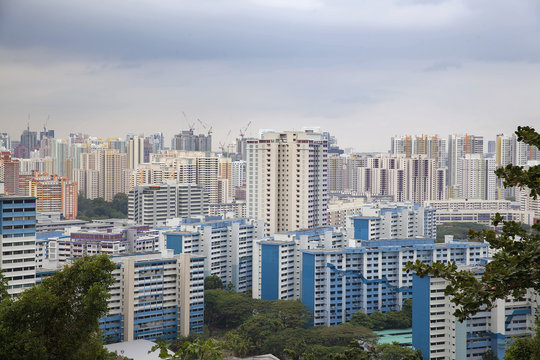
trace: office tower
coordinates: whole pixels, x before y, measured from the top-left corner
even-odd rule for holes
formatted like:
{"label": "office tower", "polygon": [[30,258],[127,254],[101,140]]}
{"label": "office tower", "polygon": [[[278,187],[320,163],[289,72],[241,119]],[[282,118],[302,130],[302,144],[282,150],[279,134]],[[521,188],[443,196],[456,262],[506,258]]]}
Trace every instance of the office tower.
{"label": "office tower", "polygon": [[100,328],[103,332],[104,342],[117,342],[143,339],[154,341],[158,339],[169,341],[177,339],[179,335],[186,336],[196,333],[202,333],[204,324],[204,283],[203,258],[187,254],[173,255],[154,253],[152,254],[135,254],[124,256],[116,256],[111,259],[116,265],[113,275],[115,282],[111,287],[107,315],[99,320]]}
{"label": "office tower", "polygon": [[206,215],[208,202],[208,196],[201,185],[179,183],[173,180],[166,180],[163,184],[155,185],[139,185],[129,192],[128,209],[128,215],[129,219],[133,220],[138,224],[155,225],[168,219],[177,218],[186,218],[198,215]]}
{"label": "office tower", "polygon": [[128,169],[136,169],[140,164],[144,163],[144,137],[134,136],[128,140]]}
{"label": "office tower", "polygon": [[204,257],[204,268],[205,276],[214,275],[219,276],[224,284],[232,284],[235,291],[246,292],[252,288],[253,259],[253,247],[256,241],[263,238],[264,227],[262,221],[240,218],[224,219],[220,217],[209,220],[186,219],[175,231],[165,233],[166,239],[166,245],[168,249],[173,249],[175,254],[187,253]]}
{"label": "office tower", "polygon": [[3,151],[10,151],[11,149],[11,139],[8,133],[0,133],[0,150]]}
{"label": "office tower", "polygon": [[323,140],[321,134],[310,132],[291,132],[267,132],[263,134],[261,140],[250,140],[247,144],[247,212],[249,217],[265,220],[266,234],[310,228],[327,225],[327,141]]}
{"label": "office tower", "polygon": [[122,154],[115,150],[98,149],[90,152],[81,154],[81,170],[74,170],[74,179],[79,185],[79,190],[84,197],[91,199],[100,197],[107,201],[111,201],[117,193],[126,192],[125,185],[125,171],[127,168],[127,154]]}
{"label": "office tower", "polygon": [[0,154],[0,182],[4,182],[4,188],[0,195],[6,194],[7,195],[20,195],[19,182],[20,165],[19,161],[11,158],[11,153],[8,151],[2,151]]}
{"label": "office tower", "polygon": [[21,149],[21,154],[26,156],[20,157],[23,158],[28,158],[29,156],[29,152],[33,150],[38,146],[37,137],[37,132],[31,131],[30,130],[28,125],[27,129],[25,129],[21,135],[20,140],[20,145],[18,145],[27,149],[26,155],[24,149]]}
{"label": "office tower", "polygon": [[182,131],[178,134],[174,135],[171,144],[171,150],[197,151],[206,152],[212,152],[212,139],[210,134],[208,135],[201,134],[195,135],[192,129],[188,130]]}
{"label": "office tower", "polygon": [[36,211],[41,212],[61,212],[65,219],[76,219],[78,208],[78,184],[74,181],[70,180],[65,177],[60,177],[56,175],[50,175],[46,173],[39,173],[35,170],[34,176],[28,180],[28,195],[36,198]]}
{"label": "office tower", "polygon": [[15,295],[22,292],[31,287],[35,284],[35,278],[36,264],[35,260],[36,242],[35,234],[36,218],[36,199],[31,197],[21,196],[0,196],[0,270],[8,282],[7,290],[9,295]]}
{"label": "office tower", "polygon": [[455,192],[452,188],[458,184],[458,161],[467,154],[483,154],[483,136],[467,135],[450,135],[448,142],[448,171],[447,182],[451,192]]}
{"label": "office tower", "polygon": [[[471,316],[464,321],[459,321],[453,314],[455,310],[455,304],[451,302],[452,296],[445,296],[445,288],[449,284],[447,280],[431,276],[421,278],[415,275],[413,279],[413,288],[412,331],[414,348],[421,350],[424,359],[470,359],[481,360],[489,348],[497,358],[503,359],[508,345],[517,338],[533,335],[533,330],[535,326],[535,316],[538,312],[540,300],[537,294],[530,290],[520,299],[510,297],[506,299],[499,299],[491,309],[483,309],[476,314]],[[484,266],[459,267],[459,270],[467,270],[480,274],[484,272]]]}
{"label": "office tower", "polygon": [[497,179],[495,173],[496,166],[494,158],[485,158],[480,154],[466,154],[457,161],[457,181],[455,185],[457,192],[457,196],[452,197],[467,199],[475,199],[494,200],[498,198],[497,193]]}

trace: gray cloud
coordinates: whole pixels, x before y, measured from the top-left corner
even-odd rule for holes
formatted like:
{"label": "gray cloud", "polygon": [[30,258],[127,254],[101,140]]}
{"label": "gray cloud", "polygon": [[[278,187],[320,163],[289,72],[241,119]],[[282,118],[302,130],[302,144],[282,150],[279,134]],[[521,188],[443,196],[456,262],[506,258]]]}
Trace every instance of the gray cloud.
{"label": "gray cloud", "polygon": [[23,124],[12,121],[33,113],[37,119],[51,113],[51,122],[62,135],[74,129],[101,135],[105,128],[119,136],[129,132],[167,131],[170,135],[184,125],[180,111],[215,122],[216,136],[223,138],[228,128],[241,126],[252,119],[254,126],[280,128],[320,125],[334,131],[344,145],[371,150],[386,150],[388,137],[397,132],[457,132],[475,130],[488,134],[512,130],[516,122],[537,120],[538,106],[526,100],[537,86],[540,67],[539,3],[533,0],[515,2],[499,1],[469,1],[385,0],[370,2],[351,0],[305,0],[292,2],[283,0],[213,1],[108,2],[54,0],[0,2],[0,127],[18,135]]}

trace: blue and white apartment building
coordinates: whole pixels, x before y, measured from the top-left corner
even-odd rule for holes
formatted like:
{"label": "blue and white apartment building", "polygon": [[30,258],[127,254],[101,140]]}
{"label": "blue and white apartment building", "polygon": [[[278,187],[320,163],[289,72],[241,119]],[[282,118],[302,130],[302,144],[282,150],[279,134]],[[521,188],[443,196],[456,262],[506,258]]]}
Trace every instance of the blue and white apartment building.
{"label": "blue and white apartment building", "polygon": [[173,255],[170,251],[168,254],[156,253],[113,256],[112,260],[116,263],[116,268],[113,272],[116,281],[112,287],[107,317],[100,319],[100,325],[106,342],[117,342],[141,339],[154,340],[158,339],[169,340],[174,340],[180,335],[186,336],[192,333],[202,333],[204,324],[204,258],[188,254]]}
{"label": "blue and white apartment building", "polygon": [[36,261],[35,257],[36,247],[36,238],[35,234],[36,220],[36,198],[24,196],[8,196],[0,195],[0,270],[6,278],[8,282],[7,294],[14,295],[22,292],[31,287],[35,284],[36,270]]}
{"label": "blue and white apartment building", "polygon": [[166,233],[166,248],[174,250],[174,254],[186,253],[205,257],[204,263],[205,275],[216,275],[220,277],[224,284],[233,283],[235,291],[245,292],[252,288],[253,258],[253,243],[264,236],[264,225],[262,221],[244,218],[224,219],[219,216],[215,217],[183,219],[181,224],[174,230]]}
{"label": "blue and white apartment building", "polygon": [[253,297],[265,299],[300,299],[314,312],[313,324],[331,326],[347,321],[357,311],[368,313],[379,311],[399,310],[404,299],[412,298],[412,275],[402,270],[407,262],[420,260],[426,263],[455,261],[464,265],[477,264],[488,255],[488,244],[479,243],[450,241],[435,244],[433,237],[436,231],[434,210],[410,204],[386,204],[368,205],[362,215],[350,217],[347,233],[333,227],[278,234],[256,243],[254,247],[254,267]]}
{"label": "blue and white apartment building", "polygon": [[[445,279],[429,276],[423,278],[413,275],[413,346],[421,351],[425,360],[463,359],[480,360],[485,352],[490,348],[499,359],[503,359],[508,345],[517,337],[532,335],[535,327],[535,316],[538,312],[540,301],[539,295],[529,289],[522,299],[511,298],[497,300],[492,309],[483,310],[461,322],[454,316],[455,306],[451,301],[451,296],[445,296],[444,291],[448,283]],[[461,268],[481,274],[484,270],[483,266]]]}

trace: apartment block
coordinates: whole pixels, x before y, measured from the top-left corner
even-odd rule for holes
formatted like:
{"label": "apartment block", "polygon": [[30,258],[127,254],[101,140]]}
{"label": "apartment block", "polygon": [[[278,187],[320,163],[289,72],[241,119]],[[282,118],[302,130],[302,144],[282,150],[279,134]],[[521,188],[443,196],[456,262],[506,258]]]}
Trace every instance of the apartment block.
{"label": "apartment block", "polygon": [[247,292],[252,286],[253,262],[253,244],[258,240],[263,238],[264,224],[260,221],[249,219],[225,219],[219,217],[215,218],[186,219],[173,231],[166,233],[166,248],[174,250],[174,254],[187,253],[204,257],[204,267],[205,275],[218,275],[224,284],[232,283],[236,291]]}
{"label": "apartment block", "polygon": [[253,244],[253,281],[252,296],[259,299],[270,300],[296,300],[301,298],[302,288],[302,250],[322,248],[334,249],[346,246],[347,242],[346,234],[330,227],[319,228],[294,232],[278,233]]}
{"label": "apartment block", "polygon": [[208,195],[202,186],[191,184],[184,184],[174,181],[168,180],[164,183],[159,185],[144,185],[136,186],[128,195],[128,215],[129,219],[133,220],[138,224],[151,225],[155,225],[168,219],[177,218],[185,218],[197,215],[207,215]]}
{"label": "apartment block", "polygon": [[20,196],[8,196],[0,195],[0,270],[8,282],[7,290],[9,295],[15,295],[24,291],[35,284],[36,270],[36,238],[35,234],[36,216],[36,200],[34,197]]}
{"label": "apartment block", "polygon": [[78,208],[78,183],[65,177],[60,177],[56,175],[51,175],[34,171],[34,177],[27,179],[27,187],[28,191],[27,195],[36,197],[36,211],[41,212],[61,212],[65,219],[76,219]]}
{"label": "apartment block", "polygon": [[282,232],[325,226],[327,222],[327,205],[328,201],[327,186],[327,157],[328,145],[320,133],[307,132],[265,132],[260,140],[247,140],[247,216],[265,221],[267,235]]}
{"label": "apartment block", "polygon": [[115,282],[111,288],[107,315],[100,319],[99,323],[105,342],[113,342],[130,341],[140,339],[155,341],[159,339],[167,341],[175,340],[180,335],[186,336],[190,334],[203,333],[204,319],[204,282],[203,259],[189,254],[174,255],[157,253],[137,254],[126,256],[116,256],[111,259],[116,263],[116,268],[113,272]]}
{"label": "apartment block", "polygon": [[[490,309],[485,308],[476,314],[461,322],[454,316],[455,306],[451,301],[453,297],[444,295],[444,291],[448,283],[445,279],[429,276],[421,278],[413,274],[413,347],[421,350],[424,359],[431,360],[462,359],[481,360],[485,352],[491,349],[497,358],[503,359],[508,345],[517,337],[532,335],[535,327],[535,316],[538,312],[540,297],[530,289],[522,299],[509,298],[497,300],[494,307]],[[482,266],[460,268],[481,274],[484,270]]]}
{"label": "apartment block", "polygon": [[313,313],[313,324],[331,326],[348,321],[352,315],[358,311],[366,313],[400,310],[404,299],[412,298],[412,275],[403,270],[407,262],[419,260],[427,264],[438,262],[454,262],[464,265],[475,265],[488,256],[488,245],[483,243],[468,243],[460,242],[434,243],[433,239],[425,238],[403,239],[362,241],[362,246],[357,245],[338,249],[314,249],[302,250],[302,301]]}

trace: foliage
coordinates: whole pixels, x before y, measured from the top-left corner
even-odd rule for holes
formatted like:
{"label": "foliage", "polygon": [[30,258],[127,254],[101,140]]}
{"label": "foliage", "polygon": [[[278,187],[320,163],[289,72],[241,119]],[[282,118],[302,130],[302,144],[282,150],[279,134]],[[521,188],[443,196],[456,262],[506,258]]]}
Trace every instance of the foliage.
{"label": "foliage", "polygon": [[231,290],[215,289],[210,289],[205,291],[205,322],[212,330],[219,329],[229,330],[237,328],[254,315],[262,313],[274,313],[282,322],[285,328],[306,327],[311,318],[311,314],[306,307],[299,301],[282,300],[268,301],[252,298],[247,294],[235,292]]}
{"label": "foliage", "polygon": [[210,328],[227,329],[233,329],[238,327],[250,317],[253,315],[255,308],[255,300],[248,295],[231,291],[227,291],[219,289],[205,290],[205,322]]}
{"label": "foliage", "polygon": [[445,235],[453,235],[455,240],[459,240],[468,239],[470,230],[478,231],[487,230],[491,228],[485,225],[469,222],[448,222],[437,225],[437,233],[436,242],[444,242]]}
{"label": "foliage", "polygon": [[106,314],[110,287],[114,281],[112,274],[114,265],[105,254],[100,256],[84,257],[19,295],[14,299],[3,296],[0,305],[0,358],[5,359],[106,359],[109,355],[102,345],[98,324],[99,318]]}
{"label": "foliage", "polygon": [[218,289],[223,289],[223,283],[220,277],[216,275],[209,275],[211,276],[206,276],[204,282],[204,288],[205,290]]}
{"label": "foliage", "polygon": [[193,341],[186,341],[179,347],[177,351],[172,354],[169,353],[167,345],[165,343],[161,342],[153,346],[149,353],[159,350],[159,359],[176,360],[222,360],[221,345],[219,342],[211,338],[206,340],[202,338],[198,338]]}
{"label": "foliage", "polygon": [[87,220],[117,218],[127,218],[127,206],[128,198],[126,194],[122,193],[117,193],[114,197],[112,202],[108,202],[101,198],[92,199],[86,199],[80,194],[78,198],[78,214],[77,218],[81,220]]}
{"label": "foliage", "polygon": [[412,299],[407,299],[403,301],[402,311],[390,311],[386,313],[374,312],[368,315],[359,311],[352,315],[350,323],[354,325],[360,325],[375,331],[390,329],[397,329],[410,328],[412,325]]}
{"label": "foliage", "polygon": [[536,327],[535,336],[531,337],[519,338],[515,339],[512,343],[506,350],[504,360],[519,360],[523,359],[532,360],[540,360],[540,320],[538,317],[536,320]]}
{"label": "foliage", "polygon": [[[514,221],[505,221],[500,232],[493,230],[485,230],[477,232],[471,232],[471,237],[489,242],[491,249],[496,251],[492,261],[486,265],[484,273],[480,275],[467,271],[458,271],[455,263],[444,264],[435,262],[431,267],[418,261],[413,264],[409,263],[406,269],[415,271],[420,277],[430,275],[443,278],[449,281],[449,285],[445,288],[445,295],[452,295],[452,301],[457,305],[455,314],[461,321],[485,307],[491,308],[497,299],[502,299],[512,296],[516,298],[522,298],[528,288],[540,291],[540,222],[536,223],[529,232]],[[531,197],[536,198],[540,193],[540,165],[525,168],[520,166],[509,165],[496,171],[497,176],[504,179],[504,186],[516,186],[529,188]],[[529,127],[519,127],[516,132],[518,140],[540,148],[540,134],[536,133],[534,129]],[[502,217],[498,213],[493,220],[493,225],[498,226],[502,221]]]}
{"label": "foliage", "polygon": [[482,360],[498,360],[497,356],[494,353],[492,349],[488,349],[482,356]]}
{"label": "foliage", "polygon": [[398,344],[394,343],[395,344],[381,344],[376,347],[376,354],[375,358],[378,360],[404,360],[402,359],[412,360],[419,359],[417,360],[424,359],[419,350],[414,350],[410,348],[402,346]]}

